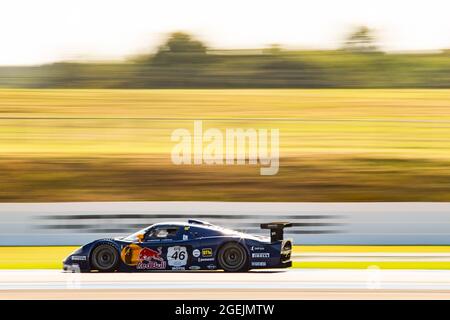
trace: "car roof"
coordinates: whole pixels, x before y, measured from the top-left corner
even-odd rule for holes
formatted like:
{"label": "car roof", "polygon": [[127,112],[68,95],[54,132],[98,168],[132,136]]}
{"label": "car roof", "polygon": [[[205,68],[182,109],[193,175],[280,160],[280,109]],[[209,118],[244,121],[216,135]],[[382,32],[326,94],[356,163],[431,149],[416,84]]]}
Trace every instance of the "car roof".
{"label": "car roof", "polygon": [[187,227],[185,226],[194,227],[212,228],[217,227],[214,225],[204,221],[191,219],[186,222],[175,221],[171,221],[156,223],[150,226],[150,227],[159,226],[170,227],[168,226]]}
{"label": "car roof", "polygon": [[[191,219],[186,222],[174,221],[170,221],[157,223],[150,226],[147,228],[160,226],[163,227],[169,227],[173,226],[178,227],[186,227],[199,228],[204,230],[207,234],[212,235],[238,235],[242,238],[243,237],[259,237],[257,236],[251,235],[222,227],[200,220]],[[262,239],[257,239],[260,240]]]}
{"label": "car roof", "polygon": [[193,219],[189,219],[187,222],[173,221],[162,222],[154,224],[147,228],[156,227],[185,227],[201,229],[205,231],[218,233],[223,235],[228,234],[228,235],[237,233],[241,234],[240,232],[230,229],[225,228],[209,223],[205,221]]}
{"label": "car roof", "polygon": [[188,226],[189,224],[185,222],[173,221],[167,221],[169,222],[164,222],[156,223],[150,226],[150,227],[161,226]]}

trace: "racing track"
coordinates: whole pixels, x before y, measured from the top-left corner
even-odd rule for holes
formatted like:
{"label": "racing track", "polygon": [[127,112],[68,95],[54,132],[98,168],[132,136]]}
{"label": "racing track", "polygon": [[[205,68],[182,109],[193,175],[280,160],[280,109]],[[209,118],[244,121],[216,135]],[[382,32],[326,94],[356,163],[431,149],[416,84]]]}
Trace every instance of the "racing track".
{"label": "racing track", "polygon": [[64,273],[57,270],[0,270],[0,299],[203,299],[370,299],[450,299],[450,270],[390,270],[368,269],[364,270],[334,269],[290,269],[288,270],[269,270],[235,274],[213,271],[126,273],[101,274],[97,273],[83,274]]}

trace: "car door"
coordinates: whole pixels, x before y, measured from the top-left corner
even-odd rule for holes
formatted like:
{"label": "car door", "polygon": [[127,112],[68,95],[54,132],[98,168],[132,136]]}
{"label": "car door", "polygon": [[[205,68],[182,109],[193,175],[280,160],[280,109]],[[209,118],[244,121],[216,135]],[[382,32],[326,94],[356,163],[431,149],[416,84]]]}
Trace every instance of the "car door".
{"label": "car door", "polygon": [[157,226],[148,232],[141,246],[145,247],[141,251],[142,255],[140,258],[144,262],[139,266],[141,269],[158,270],[162,270],[166,269],[173,270],[185,270],[188,265],[191,250],[191,246],[185,244],[186,240],[184,229],[182,226],[173,226],[169,225],[165,226]]}

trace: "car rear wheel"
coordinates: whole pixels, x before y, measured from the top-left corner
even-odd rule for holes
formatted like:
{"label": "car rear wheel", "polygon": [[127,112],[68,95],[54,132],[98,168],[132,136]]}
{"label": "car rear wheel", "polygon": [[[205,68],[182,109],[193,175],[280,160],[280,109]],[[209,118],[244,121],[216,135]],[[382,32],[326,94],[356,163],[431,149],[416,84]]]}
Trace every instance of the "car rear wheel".
{"label": "car rear wheel", "polygon": [[218,254],[218,261],[220,266],[224,271],[229,272],[243,272],[248,271],[249,267],[248,266],[248,257],[246,252],[244,248],[238,243],[231,242],[224,245],[220,250]]}
{"label": "car rear wheel", "polygon": [[103,244],[96,247],[93,251],[91,257],[91,261],[93,269],[99,270],[101,272],[111,272],[116,270],[119,262],[119,254],[117,250],[111,245],[107,244]]}

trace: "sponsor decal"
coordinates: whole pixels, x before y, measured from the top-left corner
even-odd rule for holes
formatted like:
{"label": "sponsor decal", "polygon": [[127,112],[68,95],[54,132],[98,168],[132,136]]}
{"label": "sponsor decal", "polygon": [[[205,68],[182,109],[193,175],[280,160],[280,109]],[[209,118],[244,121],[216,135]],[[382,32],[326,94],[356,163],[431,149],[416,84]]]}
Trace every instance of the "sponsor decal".
{"label": "sponsor decal", "polygon": [[173,268],[172,266],[172,270],[186,270],[186,268],[184,267],[178,267],[174,266]]}
{"label": "sponsor decal", "polygon": [[202,252],[202,256],[205,257],[211,257],[213,254],[213,252],[211,248],[203,248],[201,252]]}
{"label": "sponsor decal", "polygon": [[270,253],[252,253],[252,258],[270,258]]}
{"label": "sponsor decal", "polygon": [[265,247],[255,246],[251,246],[251,251],[265,251]]}
{"label": "sponsor decal", "polygon": [[198,262],[211,262],[215,260],[214,258],[198,258]]}
{"label": "sponsor decal", "polygon": [[207,266],[207,269],[211,270],[215,270],[217,267],[215,266],[217,265],[211,264]]}
{"label": "sponsor decal", "polygon": [[72,261],[86,261],[87,259],[87,257],[85,256],[72,256]]}
{"label": "sponsor decal", "polygon": [[168,265],[174,267],[178,267],[185,266],[187,263],[188,256],[186,247],[182,246],[176,246],[172,247],[169,247],[167,253],[167,259]]}
{"label": "sponsor decal", "polygon": [[188,240],[188,236],[189,235],[183,234],[182,238],[184,239],[182,240]]}
{"label": "sponsor decal", "polygon": [[190,266],[189,269],[192,270],[199,270],[202,268],[199,266]]}
{"label": "sponsor decal", "polygon": [[252,262],[251,265],[255,267],[264,267],[268,264],[265,262]]}
{"label": "sponsor decal", "polygon": [[137,268],[138,269],[165,269],[166,267],[166,262],[161,256],[162,252],[162,248],[160,247],[156,250],[158,251],[148,248],[143,248],[139,253]]}
{"label": "sponsor decal", "polygon": [[142,249],[143,248],[136,244],[130,244],[122,248],[121,254],[121,258],[124,263],[130,266],[135,266],[138,264],[139,260],[139,254]]}
{"label": "sponsor decal", "polygon": [[200,250],[196,249],[192,251],[194,252],[192,253],[194,257],[199,257],[200,255]]}

